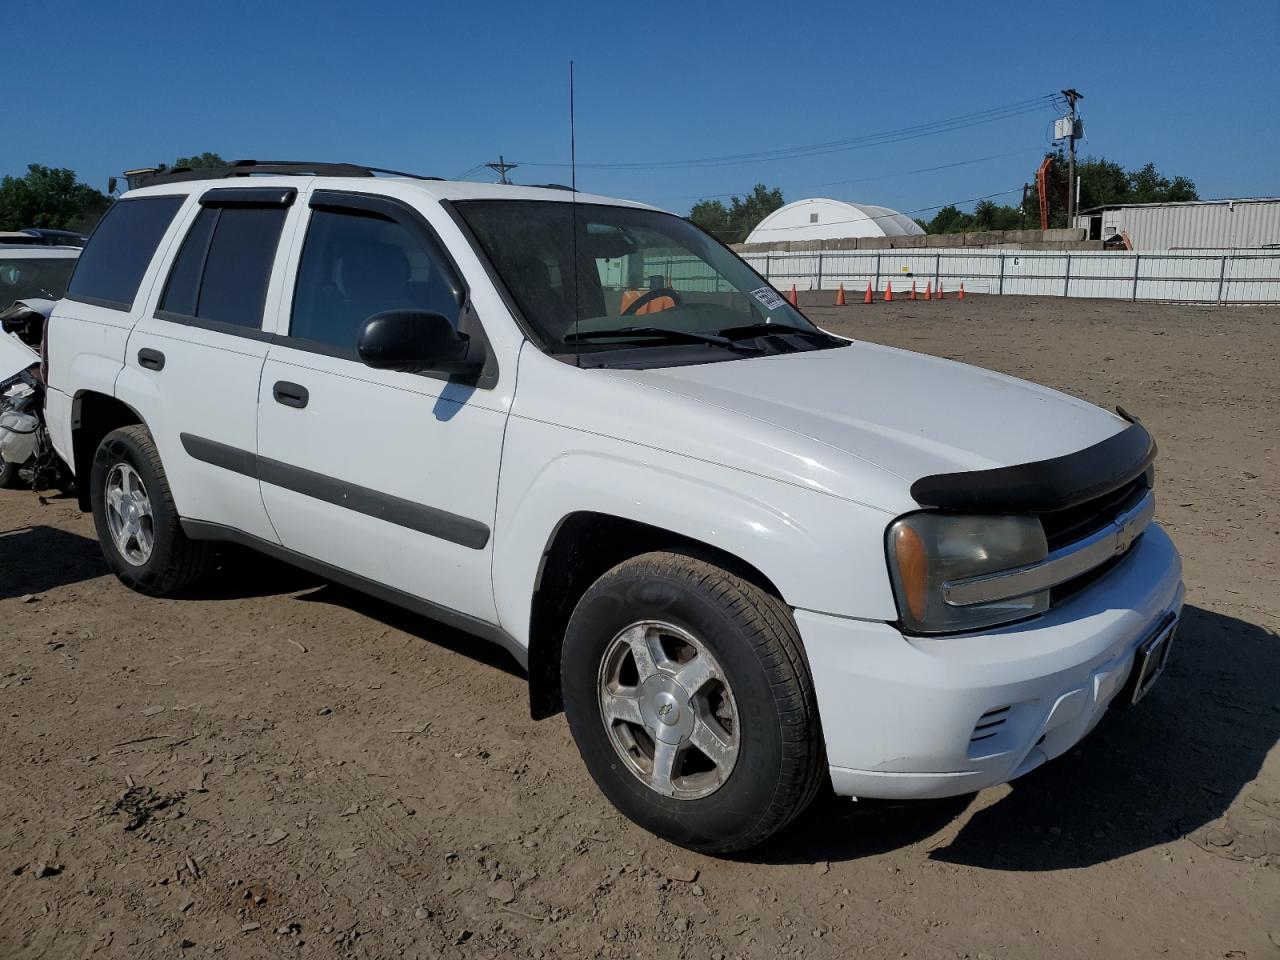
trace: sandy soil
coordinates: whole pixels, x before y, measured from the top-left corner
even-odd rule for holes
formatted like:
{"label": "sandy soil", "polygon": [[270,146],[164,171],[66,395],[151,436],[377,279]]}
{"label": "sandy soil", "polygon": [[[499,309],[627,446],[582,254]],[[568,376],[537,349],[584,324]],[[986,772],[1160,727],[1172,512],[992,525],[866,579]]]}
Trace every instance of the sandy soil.
{"label": "sandy soil", "polygon": [[580,764],[562,717],[535,724],[527,718],[524,679],[503,654],[467,637],[266,561],[232,555],[226,571],[197,596],[160,602],[133,595],[104,572],[90,521],[65,500],[42,506],[32,494],[0,492],[0,957],[690,957],[1280,957],[1280,600],[1276,587],[1280,549],[1279,403],[1280,310],[973,297],[960,301],[811,309],[813,317],[843,333],[979,363],[1138,413],[1160,438],[1160,513],[1185,555],[1189,606],[1170,670],[1138,710],[1111,716],[1075,751],[1014,784],[949,802],[903,805],[823,800],[779,838],[737,860],[713,860],[675,849],[636,829],[605,804]]}

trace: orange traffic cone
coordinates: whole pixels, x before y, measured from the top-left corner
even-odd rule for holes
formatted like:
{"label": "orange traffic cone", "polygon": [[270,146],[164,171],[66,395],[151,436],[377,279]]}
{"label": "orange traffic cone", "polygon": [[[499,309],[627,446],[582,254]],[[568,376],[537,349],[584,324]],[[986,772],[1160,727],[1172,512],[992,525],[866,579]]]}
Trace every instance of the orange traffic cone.
{"label": "orange traffic cone", "polygon": [[923,299],[927,301],[932,298],[932,286],[931,281],[927,281],[926,288]]}
{"label": "orange traffic cone", "polygon": [[893,296],[892,285],[891,281],[888,281],[884,298],[883,298],[885,302],[893,302]]}
{"label": "orange traffic cone", "polygon": [[940,280],[936,293],[935,291],[934,299],[939,300],[944,299],[943,285]]}
{"label": "orange traffic cone", "polygon": [[795,284],[793,282],[788,299],[792,306],[798,306],[798,296]]}
{"label": "orange traffic cone", "polygon": [[846,297],[844,288],[842,283],[840,283],[836,294],[835,305],[840,306],[846,305]]}
{"label": "orange traffic cone", "polygon": [[864,304],[870,304],[874,302],[873,299],[872,286],[869,280],[864,297]]}
{"label": "orange traffic cone", "polygon": [[917,286],[915,281],[913,280],[909,296],[909,300],[913,301],[917,300]]}
{"label": "orange traffic cone", "polygon": [[965,296],[964,286],[962,282],[959,287],[958,299],[964,300]]}

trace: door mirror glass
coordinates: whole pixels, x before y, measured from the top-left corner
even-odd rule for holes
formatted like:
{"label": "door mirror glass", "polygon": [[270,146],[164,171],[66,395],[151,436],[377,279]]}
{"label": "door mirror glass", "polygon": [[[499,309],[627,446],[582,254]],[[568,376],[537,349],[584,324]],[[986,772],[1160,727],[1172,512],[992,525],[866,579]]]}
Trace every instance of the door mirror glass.
{"label": "door mirror glass", "polygon": [[371,368],[413,373],[431,371],[453,374],[478,374],[483,366],[482,348],[467,335],[459,332],[444,315],[425,310],[390,310],[373,315],[363,322],[358,338],[357,349],[361,361]]}

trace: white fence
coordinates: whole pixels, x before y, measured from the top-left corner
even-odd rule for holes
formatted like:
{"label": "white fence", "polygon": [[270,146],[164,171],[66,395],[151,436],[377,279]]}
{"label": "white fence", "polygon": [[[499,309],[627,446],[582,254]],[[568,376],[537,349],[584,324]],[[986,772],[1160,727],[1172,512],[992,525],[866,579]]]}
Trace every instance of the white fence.
{"label": "white fence", "polygon": [[[863,291],[868,282],[879,292],[892,282],[896,293],[907,292],[914,281],[922,292],[926,282],[954,293],[963,282],[966,292],[979,293],[1218,303],[1280,303],[1280,251],[1086,252],[972,249],[937,251],[887,249],[883,250],[741,254],[778,289],[833,290],[842,283],[850,293]],[[666,274],[691,285],[701,279],[672,262]]]}

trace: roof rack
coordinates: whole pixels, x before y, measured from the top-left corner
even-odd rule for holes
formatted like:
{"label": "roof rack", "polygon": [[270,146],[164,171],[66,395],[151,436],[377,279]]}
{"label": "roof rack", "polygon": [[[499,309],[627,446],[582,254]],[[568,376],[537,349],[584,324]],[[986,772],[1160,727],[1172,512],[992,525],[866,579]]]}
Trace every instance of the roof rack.
{"label": "roof rack", "polygon": [[346,163],[319,162],[238,160],[226,165],[206,168],[176,167],[158,171],[138,178],[136,185],[140,187],[199,180],[268,175],[302,175],[348,177],[371,177],[381,174],[424,180],[440,180],[444,178],[416,174],[376,167]]}

